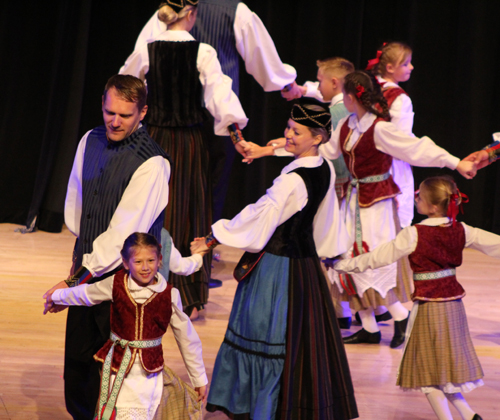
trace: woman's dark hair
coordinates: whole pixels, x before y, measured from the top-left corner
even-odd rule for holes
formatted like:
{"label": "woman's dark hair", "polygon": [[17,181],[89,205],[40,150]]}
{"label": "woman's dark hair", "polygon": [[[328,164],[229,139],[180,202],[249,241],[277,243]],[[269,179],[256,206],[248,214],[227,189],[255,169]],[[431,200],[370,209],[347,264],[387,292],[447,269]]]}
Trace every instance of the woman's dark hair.
{"label": "woman's dark hair", "polygon": [[379,84],[374,75],[363,71],[356,71],[345,76],[344,89],[345,93],[353,95],[358,101],[367,111],[372,113],[379,117],[390,120],[388,105],[386,100],[383,95]]}
{"label": "woman's dark hair", "polygon": [[135,232],[128,237],[124,242],[123,249],[119,252],[124,260],[127,261],[131,258],[133,249],[135,248],[148,247],[155,248],[158,258],[161,254],[161,246],[153,235],[147,233]]}

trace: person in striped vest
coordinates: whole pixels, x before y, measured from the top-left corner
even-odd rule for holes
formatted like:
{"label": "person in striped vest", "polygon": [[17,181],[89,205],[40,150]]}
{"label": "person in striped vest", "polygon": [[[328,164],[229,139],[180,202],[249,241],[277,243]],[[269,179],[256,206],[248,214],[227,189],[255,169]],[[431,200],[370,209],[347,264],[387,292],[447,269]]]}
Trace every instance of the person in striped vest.
{"label": "person in striped vest", "polygon": [[[87,132],[79,143],[68,184],[65,206],[65,223],[69,230],[77,237],[73,255],[73,264],[69,278],[59,283],[43,296],[47,297],[55,289],[70,287],[80,284],[99,282],[119,270],[121,263],[120,249],[125,239],[135,231],[149,232],[160,241],[165,209],[168,202],[170,167],[169,157],[151,138],[141,123],[147,112],[147,92],[144,83],[135,77],[126,75],[115,75],[108,80],[102,98],[103,125]],[[100,380],[99,365],[92,357],[110,337],[109,301],[92,307],[71,307],[68,312],[66,332],[64,373],[66,408],[75,420],[87,420],[92,418],[98,400]],[[46,310],[57,312],[66,306],[50,305]]]}
{"label": "person in striped vest", "polygon": [[412,298],[414,303],[408,328],[406,342],[397,380],[397,385],[406,390],[419,390],[423,392],[440,420],[453,420],[448,402],[452,403],[463,419],[481,420],[480,416],[471,409],[462,394],[483,385],[483,372],[470,336],[465,310],[462,300],[466,293],[456,278],[456,268],[462,264],[463,248],[473,248],[495,258],[500,258],[500,236],[456,221],[459,207],[466,196],[460,193],[453,179],[448,176],[435,176],[423,181],[415,196],[417,212],[429,217],[414,226],[405,228],[390,242],[380,245],[371,252],[338,262],[334,267],[337,272],[359,273],[388,265],[405,256],[409,256],[415,288]]}

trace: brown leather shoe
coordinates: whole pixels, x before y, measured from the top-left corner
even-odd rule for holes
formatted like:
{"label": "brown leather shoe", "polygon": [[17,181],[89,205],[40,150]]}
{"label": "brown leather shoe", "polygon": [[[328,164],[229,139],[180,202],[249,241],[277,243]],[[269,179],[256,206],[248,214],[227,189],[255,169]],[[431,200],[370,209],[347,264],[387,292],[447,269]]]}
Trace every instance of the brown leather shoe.
{"label": "brown leather shoe", "polygon": [[381,333],[380,331],[373,333],[371,333],[363,329],[362,329],[357,332],[351,336],[345,337],[343,339],[344,344],[357,344],[361,343],[374,344],[379,344],[381,340]]}

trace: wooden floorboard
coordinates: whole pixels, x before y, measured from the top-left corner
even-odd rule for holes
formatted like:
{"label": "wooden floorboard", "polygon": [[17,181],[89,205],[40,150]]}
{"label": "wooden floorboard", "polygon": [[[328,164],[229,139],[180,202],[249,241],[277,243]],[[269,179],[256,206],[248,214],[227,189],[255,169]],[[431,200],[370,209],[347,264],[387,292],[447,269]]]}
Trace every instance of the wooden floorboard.
{"label": "wooden floorboard", "polygon": [[[71,419],[65,410],[62,378],[63,368],[65,313],[42,316],[43,306],[41,297],[46,290],[66,276],[69,270],[74,237],[66,230],[59,234],[40,232],[24,235],[13,231],[18,226],[0,223],[0,420],[29,419],[57,420]],[[458,269],[458,276],[468,294],[464,300],[467,311],[471,335],[485,374],[485,386],[465,395],[468,402],[485,419],[500,419],[500,262],[476,251],[465,250],[463,266]],[[402,392],[394,385],[397,368],[401,355],[400,350],[391,350],[388,345],[392,336],[393,322],[381,323],[382,345],[368,345],[346,346],[361,420],[414,420],[435,419],[434,415],[424,396],[416,392]],[[242,252],[228,247],[220,247],[221,262],[214,262],[214,277],[223,280],[222,288],[211,290],[209,302],[195,326],[202,340],[207,374],[211,377],[215,358],[226,328],[236,286],[231,274],[235,263]],[[166,363],[187,380],[187,375],[172,335],[168,332],[163,341]],[[225,415],[218,413],[208,413],[206,419],[227,419]],[[347,334],[354,332],[361,327],[353,326]],[[454,419],[461,417],[454,411]]]}

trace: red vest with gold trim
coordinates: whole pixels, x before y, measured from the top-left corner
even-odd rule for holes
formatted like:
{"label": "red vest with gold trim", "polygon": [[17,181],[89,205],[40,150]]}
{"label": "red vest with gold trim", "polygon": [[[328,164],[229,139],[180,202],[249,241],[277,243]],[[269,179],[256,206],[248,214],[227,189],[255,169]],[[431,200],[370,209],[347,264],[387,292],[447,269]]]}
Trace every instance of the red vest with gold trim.
{"label": "red vest with gold trim", "polygon": [[[354,146],[348,151],[344,148],[352,133],[348,125],[349,119],[347,119],[341,128],[340,135],[340,144],[344,159],[348,169],[353,178],[361,179],[369,176],[382,175],[388,172],[392,165],[392,156],[379,151],[375,146],[374,139],[374,133],[375,125],[380,121],[386,121],[382,118],[377,118],[369,129],[364,133],[360,137]],[[394,181],[392,175],[389,178],[383,181],[371,183],[360,183],[358,189],[358,199],[360,207],[369,207],[375,203],[382,200],[395,197],[396,195],[400,194],[400,190]],[[343,185],[344,196],[350,181]]]}
{"label": "red vest with gold trim", "polygon": [[[115,274],[113,285],[113,300],[111,304],[111,330],[121,338],[130,341],[155,339],[161,337],[166,333],[172,313],[171,294],[172,285],[167,283],[166,289],[160,293],[154,293],[144,304],[138,304],[130,294],[127,286],[128,278],[126,271],[122,270]],[[161,371],[164,363],[162,345],[156,347],[143,349],[131,348],[132,354],[132,359],[126,373],[128,373],[138,353],[143,367],[149,373]],[[117,372],[123,357],[124,350],[121,346],[117,345],[114,350],[112,365],[112,370]],[[113,342],[109,339],[106,344],[95,354],[94,359],[103,363]]]}
{"label": "red vest with gold trim", "polygon": [[[462,256],[465,245],[465,232],[462,223],[456,223],[456,226],[437,226],[415,225],[418,233],[418,240],[416,249],[409,257],[410,265],[414,273],[428,273],[457,267],[462,264]],[[448,301],[460,299],[465,296],[465,292],[463,288],[457,280],[455,275],[451,276],[432,280],[414,280],[415,290],[412,296],[412,300],[433,301]]]}

